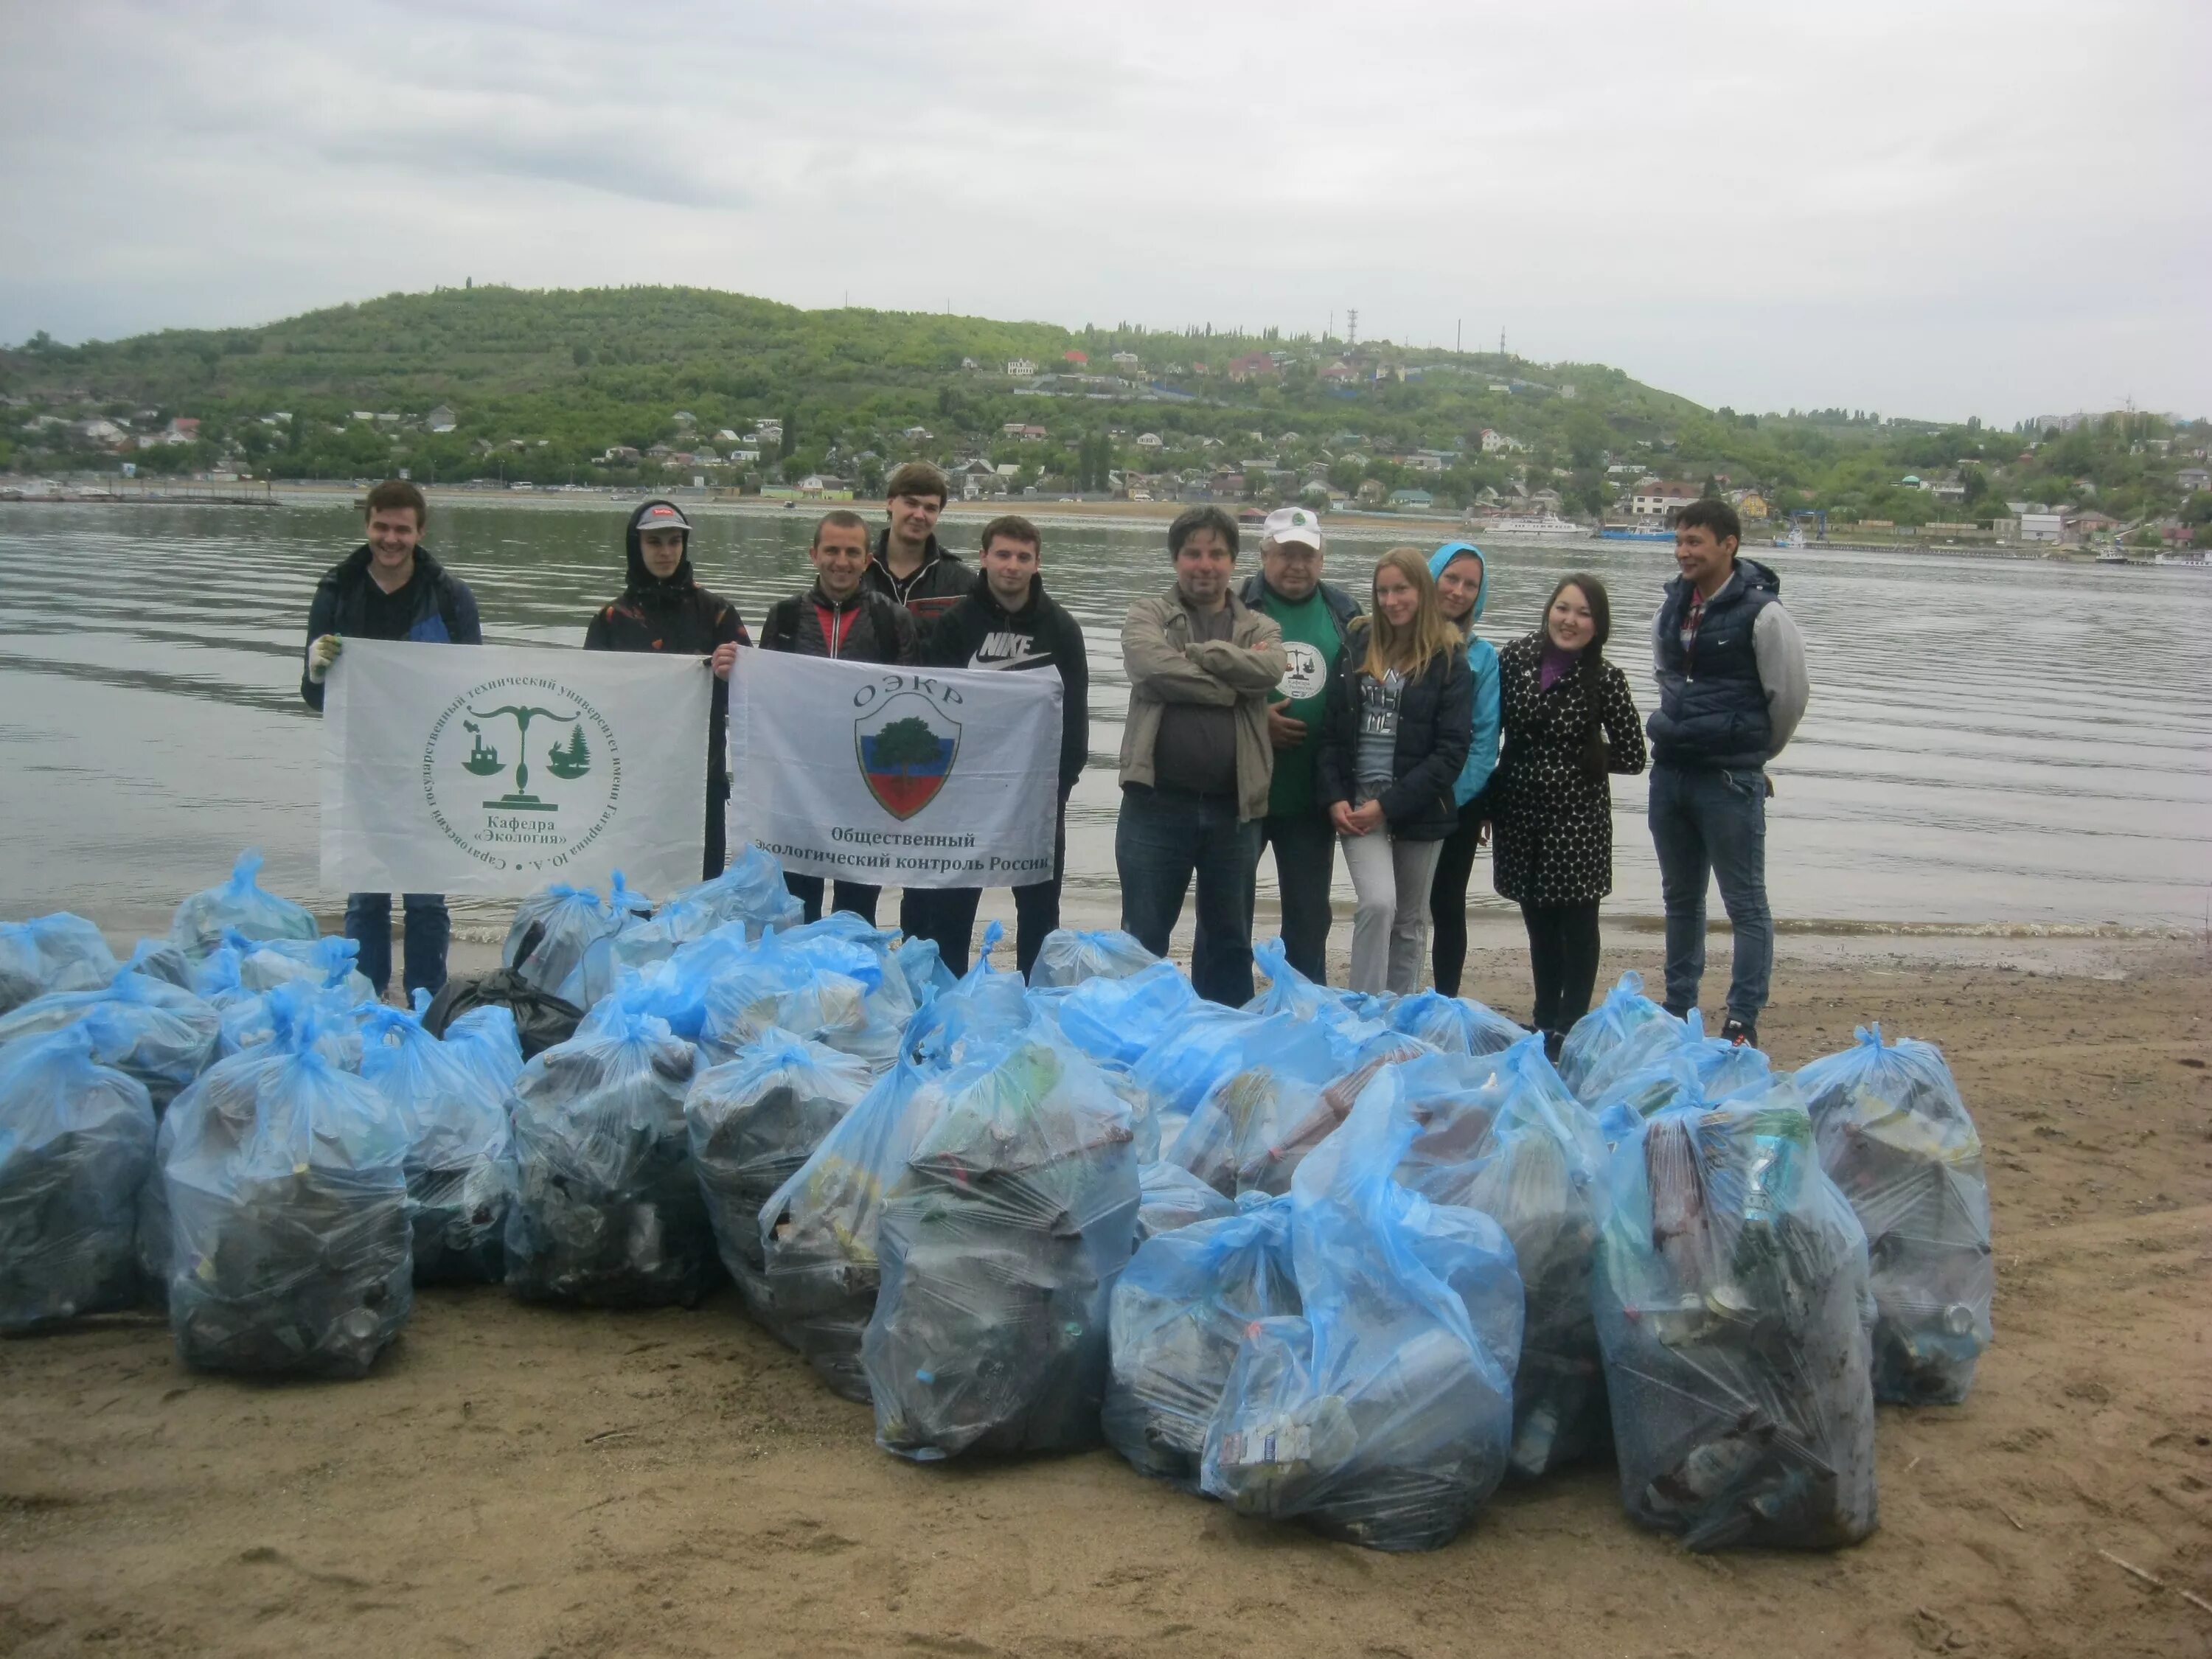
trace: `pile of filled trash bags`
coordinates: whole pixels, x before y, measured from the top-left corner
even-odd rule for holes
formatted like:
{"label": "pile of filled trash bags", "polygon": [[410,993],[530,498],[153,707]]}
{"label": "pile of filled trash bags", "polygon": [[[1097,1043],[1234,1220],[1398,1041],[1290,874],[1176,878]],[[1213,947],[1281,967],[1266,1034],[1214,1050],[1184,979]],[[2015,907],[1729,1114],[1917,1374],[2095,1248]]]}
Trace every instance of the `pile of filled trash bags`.
{"label": "pile of filled trash bags", "polygon": [[363,1376],[408,1322],[417,1284],[500,1285],[532,1304],[691,1306],[720,1285],[836,1391],[872,1407],[879,1445],[917,1462],[1112,1447],[1139,1471],[1233,1508],[1382,1550],[1437,1548],[1465,1528],[1502,1482],[1611,1457],[1629,1514],[1697,1547],[1841,1546],[1875,1528],[1875,1401],[1959,1402],[1992,1332],[1988,1196],[1974,1126],[1937,1051],[1863,1030],[1854,1048],[1789,1074],[1658,1007],[1630,974],[1547,1060],[1542,1038],[1464,999],[1352,995],[1308,981],[1266,945],[1267,990],[1243,1010],[1201,1001],[1182,973],[1120,933],[1055,933],[1028,980],[992,966],[997,927],[957,981],[930,945],[841,914],[804,926],[775,859],[747,847],[725,874],[657,903],[630,889],[546,888],[521,903],[499,967],[402,1010],[374,1000],[345,941],[257,883],[258,854],[179,907],[171,933],[118,961],[95,927],[67,914],[0,927],[0,1333],[149,1304],[165,1307],[184,1363],[252,1376]]}

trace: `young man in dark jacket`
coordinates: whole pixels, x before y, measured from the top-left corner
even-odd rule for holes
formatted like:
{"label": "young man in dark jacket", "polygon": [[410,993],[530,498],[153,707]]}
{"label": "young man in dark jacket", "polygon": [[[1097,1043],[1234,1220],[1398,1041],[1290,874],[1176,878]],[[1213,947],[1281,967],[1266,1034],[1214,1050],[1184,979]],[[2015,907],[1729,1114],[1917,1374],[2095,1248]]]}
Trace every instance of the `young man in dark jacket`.
{"label": "young man in dark jacket", "polygon": [[[890,665],[913,664],[918,659],[915,621],[898,603],[863,586],[870,556],[866,521],[854,513],[839,509],[825,515],[817,525],[809,554],[817,578],[809,592],[780,600],[771,606],[763,624],[762,649]],[[880,886],[836,880],[831,902],[833,910],[854,912],[874,924]],[[821,877],[787,873],[787,888],[801,901],[807,922],[820,919],[824,884]]]}
{"label": "young man in dark jacket", "polygon": [[[1079,624],[1046,594],[1040,574],[1041,535],[1027,519],[1009,514],[993,520],[984,528],[979,557],[982,570],[968,595],[940,617],[923,640],[921,662],[933,667],[1013,671],[1053,667],[1060,674],[1064,690],[1054,861],[1050,879],[1012,888],[1017,919],[1017,966],[1026,977],[1045,936],[1059,927],[1067,798],[1087,759],[1089,734],[1087,650]],[[965,975],[981,889],[909,890],[902,903],[902,929],[935,940],[942,959],[955,975]]]}
{"label": "young man in dark jacket", "polygon": [[[476,602],[466,585],[447,573],[421,544],[428,506],[422,491],[410,482],[390,479],[370,490],[364,505],[368,541],[319,580],[312,602],[301,695],[312,708],[323,708],[326,678],[340,655],[343,638],[477,645],[483,642]],[[404,894],[404,930],[403,987],[409,994],[423,988],[434,995],[445,984],[451,923],[442,894]],[[360,945],[356,965],[381,997],[391,978],[391,896],[358,892],[349,896],[343,931]]]}
{"label": "young man in dark jacket", "polygon": [[963,562],[943,550],[933,531],[949,495],[950,483],[943,471],[926,461],[903,463],[893,471],[886,483],[888,524],[878,538],[864,578],[869,589],[904,605],[925,628],[965,599],[974,586],[974,573]]}
{"label": "young man in dark jacket", "polygon": [[1771,974],[1772,923],[1765,886],[1765,801],[1772,788],[1764,769],[1793,735],[1810,696],[1802,636],[1779,602],[1779,578],[1765,566],[1737,556],[1741,532],[1738,514],[1725,502],[1704,499],[1681,509],[1675,520],[1677,578],[1669,583],[1653,629],[1660,703],[1647,722],[1652,752],[1648,814],[1661,874],[1666,919],[1666,1006],[1679,1015],[1697,1005],[1704,965],[1707,884],[1716,876],[1734,934],[1732,978],[1722,1035],[1739,1043],[1757,1044],[1757,1019],[1767,1000]]}
{"label": "young man in dark jacket", "polygon": [[595,613],[586,629],[586,650],[667,653],[708,659],[716,678],[712,694],[708,770],[703,878],[721,874],[726,860],[726,813],[730,786],[726,757],[728,681],[737,647],[750,641],[735,606],[697,585],[688,554],[689,521],[674,504],[658,499],[642,503],[630,517],[626,531],[627,582],[621,597]]}

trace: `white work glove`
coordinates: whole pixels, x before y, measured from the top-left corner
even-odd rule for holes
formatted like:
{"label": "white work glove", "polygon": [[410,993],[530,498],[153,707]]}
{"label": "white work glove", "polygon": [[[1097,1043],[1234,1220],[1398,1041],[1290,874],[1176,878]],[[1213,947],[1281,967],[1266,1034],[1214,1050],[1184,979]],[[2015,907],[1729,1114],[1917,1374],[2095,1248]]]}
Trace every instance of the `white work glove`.
{"label": "white work glove", "polygon": [[342,647],[342,639],[335,634],[326,634],[315,640],[309,647],[307,672],[310,682],[318,684],[323,684],[339,657]]}

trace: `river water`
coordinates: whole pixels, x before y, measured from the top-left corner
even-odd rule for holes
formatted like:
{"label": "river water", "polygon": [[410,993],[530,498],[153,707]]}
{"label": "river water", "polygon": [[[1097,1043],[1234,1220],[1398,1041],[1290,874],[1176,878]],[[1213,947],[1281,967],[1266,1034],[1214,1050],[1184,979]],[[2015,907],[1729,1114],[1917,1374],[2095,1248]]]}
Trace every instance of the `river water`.
{"label": "river water", "polygon": [[[2195,929],[2212,920],[2212,584],[2203,573],[1899,553],[1769,550],[1788,605],[1808,636],[1814,696],[1799,736],[1777,763],[1769,831],[1769,889],[1784,925]],[[307,608],[316,577],[360,540],[358,517],[334,499],[266,507],[0,505],[0,918],[75,908],[119,933],[160,930],[179,896],[220,878],[242,845],[264,848],[270,885],[313,901],[318,863],[317,732],[295,690]],[[436,503],[428,544],[476,590],[489,642],[577,647],[588,615],[620,587],[624,503]],[[1164,526],[1046,518],[1045,580],[1089,634],[1092,669],[1091,762],[1070,809],[1070,900],[1092,916],[1114,914],[1115,762],[1127,698],[1117,632],[1128,602],[1167,583]],[[1485,636],[1499,643],[1531,627],[1553,580],[1571,569],[1595,570],[1613,594],[1615,656],[1650,708],[1648,625],[1673,562],[1663,544],[1571,543],[1492,546]],[[755,623],[771,599],[805,586],[810,514],[708,507],[696,514],[695,565]],[[1661,909],[1639,778],[1615,779],[1616,916],[1656,916]],[[1327,574],[1363,590],[1375,554],[1401,538],[1365,524],[1334,534]],[[981,520],[955,515],[945,526],[949,546],[970,546]],[[1484,862],[1476,871],[1474,906],[1501,911]]]}

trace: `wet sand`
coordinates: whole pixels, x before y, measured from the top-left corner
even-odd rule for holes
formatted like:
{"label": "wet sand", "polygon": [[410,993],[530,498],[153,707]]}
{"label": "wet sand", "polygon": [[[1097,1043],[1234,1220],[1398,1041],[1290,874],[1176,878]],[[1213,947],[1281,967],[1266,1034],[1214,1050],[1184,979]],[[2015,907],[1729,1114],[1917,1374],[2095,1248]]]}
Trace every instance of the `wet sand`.
{"label": "wet sand", "polygon": [[[835,1399],[722,1292],[700,1309],[612,1316],[520,1308],[498,1290],[425,1292],[410,1328],[365,1382],[259,1386],[183,1370],[158,1320],[125,1316],[0,1347],[0,1654],[43,1659],[65,1655],[463,1653],[503,1656],[770,1654],[1613,1656],[2177,1655],[2211,1645],[2212,1567],[2212,959],[2193,946],[2104,944],[2027,966],[1788,952],[1765,1036],[1781,1065],[1840,1048],[1861,1018],[1943,1043],[1986,1139],[1995,1208],[1998,1336],[1966,1407],[1881,1412],[1881,1531],[1838,1554],[1692,1556],[1625,1519],[1608,1468],[1507,1489],[1453,1547],[1430,1555],[1390,1558],[1248,1521],[1140,1478],[1109,1451],[1006,1465],[910,1466],[875,1449],[867,1411]],[[1480,949],[1468,989],[1510,1010],[1525,999],[1519,951]],[[1656,943],[1629,936],[1605,967],[1650,966]]]}

